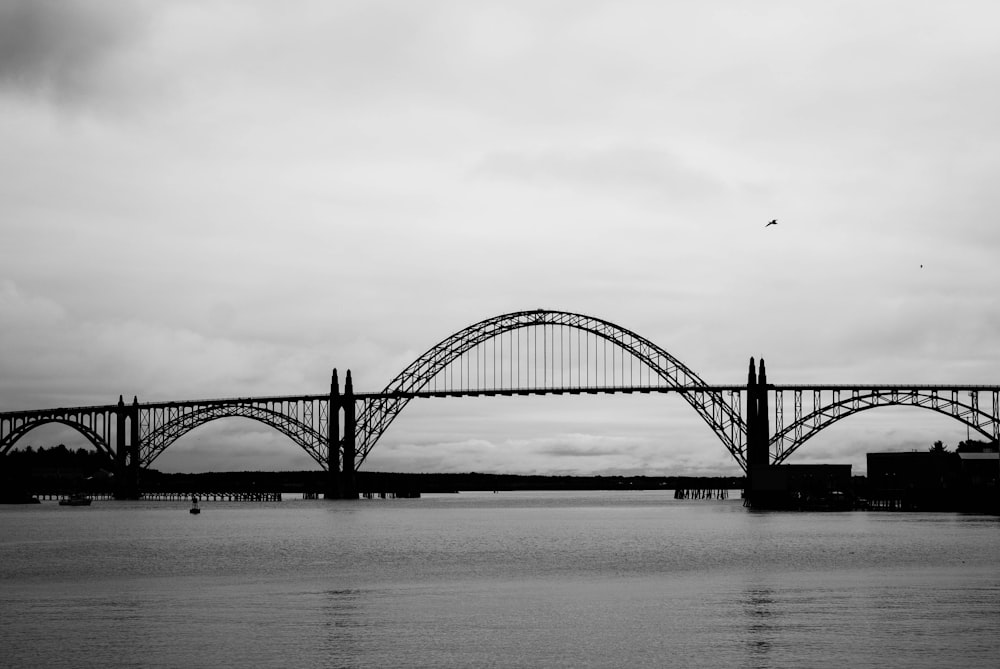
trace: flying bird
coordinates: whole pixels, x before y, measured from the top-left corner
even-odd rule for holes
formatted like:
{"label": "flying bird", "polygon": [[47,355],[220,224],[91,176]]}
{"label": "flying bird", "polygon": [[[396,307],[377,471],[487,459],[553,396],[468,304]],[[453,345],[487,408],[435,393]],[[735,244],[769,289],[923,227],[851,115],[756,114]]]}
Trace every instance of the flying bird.
{"label": "flying bird", "polygon": [[773,219],[764,226],[766,227],[777,224],[777,220],[775,219]]}

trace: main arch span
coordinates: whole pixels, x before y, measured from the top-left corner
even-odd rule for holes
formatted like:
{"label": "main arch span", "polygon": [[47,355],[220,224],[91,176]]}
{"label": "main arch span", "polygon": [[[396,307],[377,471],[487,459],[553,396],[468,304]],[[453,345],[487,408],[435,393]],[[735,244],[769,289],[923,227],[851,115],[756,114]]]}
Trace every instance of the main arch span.
{"label": "main arch span", "polygon": [[435,344],[397,375],[381,392],[368,398],[357,416],[357,464],[363,463],[377,442],[410,400],[421,395],[472,394],[545,394],[583,392],[678,391],[712,429],[736,461],[745,469],[745,424],[740,414],[738,389],[712,387],[678,359],[648,339],[607,320],[570,312],[539,309],[498,315],[469,326]]}

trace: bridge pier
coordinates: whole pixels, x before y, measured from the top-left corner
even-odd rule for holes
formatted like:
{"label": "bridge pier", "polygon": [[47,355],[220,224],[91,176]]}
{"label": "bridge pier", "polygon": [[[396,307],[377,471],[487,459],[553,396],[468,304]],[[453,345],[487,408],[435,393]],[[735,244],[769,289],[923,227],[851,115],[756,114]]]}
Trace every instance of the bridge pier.
{"label": "bridge pier", "polygon": [[117,423],[115,453],[115,499],[139,499],[140,440],[139,435],[139,404],[136,396],[131,407],[126,406],[121,395],[116,410]]}
{"label": "bridge pier", "polygon": [[332,373],[328,413],[327,460],[328,469],[324,497],[328,499],[338,499],[342,497],[341,484],[340,461],[340,419],[341,403],[339,383],[337,371],[335,368]]}
{"label": "bridge pier", "polygon": [[[350,369],[346,374],[344,392],[340,392],[337,370],[333,369],[329,401],[327,441],[327,463],[328,469],[324,495],[325,499],[359,499],[356,481],[356,438],[357,428],[356,401]],[[343,437],[340,436],[341,421],[340,413],[343,411]]]}
{"label": "bridge pier", "polygon": [[356,406],[351,373],[348,369],[345,381],[345,391],[343,397],[344,420],[343,459],[341,477],[341,499],[358,499],[359,495],[357,490],[355,466],[356,456],[356,435],[357,429]]}
{"label": "bridge pier", "polygon": [[751,357],[748,372],[746,406],[745,404],[746,422],[747,501],[752,505],[755,491],[755,481],[759,481],[761,470],[766,469],[770,464],[769,442],[770,438],[770,423],[768,413],[768,392],[764,359],[760,361],[759,378],[755,366],[755,359]]}
{"label": "bridge pier", "polygon": [[116,410],[116,433],[115,456],[115,499],[127,499],[128,485],[127,467],[126,412],[123,396],[120,395]]}

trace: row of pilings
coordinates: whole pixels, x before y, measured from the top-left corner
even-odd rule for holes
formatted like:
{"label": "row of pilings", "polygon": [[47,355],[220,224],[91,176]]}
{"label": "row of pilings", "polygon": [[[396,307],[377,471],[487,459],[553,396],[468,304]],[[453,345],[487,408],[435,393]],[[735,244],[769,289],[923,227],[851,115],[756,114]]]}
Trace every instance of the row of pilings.
{"label": "row of pilings", "polygon": [[223,501],[246,502],[282,502],[282,492],[267,492],[255,491],[253,492],[201,492],[193,493],[171,492],[158,492],[142,493],[140,499],[154,501],[183,501],[195,498],[201,501]]}
{"label": "row of pilings", "polygon": [[[278,502],[282,500],[282,492],[206,492],[200,491],[195,493],[187,492],[157,492],[140,493],[139,500],[145,501],[189,501],[194,497],[202,501],[266,502]],[[48,492],[31,496],[40,501],[69,499],[72,495],[64,492],[54,493]],[[92,500],[116,500],[115,494],[107,492],[87,492],[82,495]]]}
{"label": "row of pilings", "polygon": [[674,492],[674,499],[683,500],[724,500],[729,498],[729,489],[676,489]]}
{"label": "row of pilings", "polygon": [[[44,492],[46,493],[33,494],[29,496],[40,501],[50,500],[59,500],[68,499],[80,493],[56,492]],[[108,492],[85,492],[84,496],[93,500],[112,500],[116,499],[115,494]]]}

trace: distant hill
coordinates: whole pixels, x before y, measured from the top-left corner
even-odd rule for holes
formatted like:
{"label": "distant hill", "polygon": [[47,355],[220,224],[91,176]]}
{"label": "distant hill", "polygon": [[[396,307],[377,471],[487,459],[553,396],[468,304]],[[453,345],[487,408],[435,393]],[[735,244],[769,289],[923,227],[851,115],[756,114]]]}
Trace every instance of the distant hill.
{"label": "distant hill", "polygon": [[[418,492],[423,493],[504,490],[575,490],[738,489],[743,487],[744,477],[624,476],[562,476],[483,473],[404,473],[359,471],[356,475],[358,491],[377,493]],[[0,492],[17,490],[19,495],[25,491],[37,494],[81,490],[89,492],[109,492],[113,490],[113,464],[105,454],[89,449],[72,450],[61,444],[50,448],[14,450],[5,455]],[[150,469],[140,472],[140,487],[144,492],[257,491],[323,493],[327,475],[325,471],[169,473]]]}
{"label": "distant hill", "polygon": [[[403,473],[358,471],[357,486],[360,492],[387,493],[407,492],[442,493],[461,491],[522,490],[588,490],[721,489],[741,489],[744,484],[744,477],[665,477],[643,476],[555,476],[478,473]],[[151,471],[143,473],[142,490],[185,491],[216,489],[224,490],[263,490],[289,492],[323,492],[327,474],[321,471],[275,472],[244,472],[185,474],[165,474]]]}

